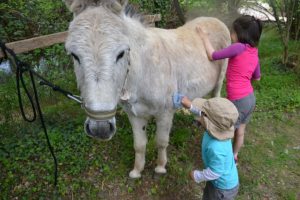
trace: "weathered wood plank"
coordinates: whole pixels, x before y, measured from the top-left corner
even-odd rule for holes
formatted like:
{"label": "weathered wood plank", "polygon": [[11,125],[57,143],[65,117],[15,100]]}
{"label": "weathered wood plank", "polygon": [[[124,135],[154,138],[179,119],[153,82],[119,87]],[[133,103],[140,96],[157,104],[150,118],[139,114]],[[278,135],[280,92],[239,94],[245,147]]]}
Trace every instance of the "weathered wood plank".
{"label": "weathered wood plank", "polygon": [[[58,33],[42,36],[28,39],[14,42],[10,43],[7,43],[6,46],[14,51],[16,54],[21,53],[27,52],[35,49],[47,47],[53,45],[53,44],[62,43],[64,42],[67,36],[68,32],[62,32]],[[2,51],[0,51],[0,58],[2,58],[4,56]]]}
{"label": "weathered wood plank", "polygon": [[161,21],[161,14],[157,14],[153,15],[148,15],[144,16],[146,22],[147,21],[149,23],[154,23],[160,21]]}
{"label": "weathered wood plank", "polygon": [[[62,32],[43,36],[32,38],[14,42],[8,43],[7,42],[6,46],[11,49],[17,54],[31,51],[35,49],[48,47],[52,45],[65,42],[68,32],[66,31],[67,32]],[[146,21],[151,24],[153,24],[156,22],[161,20],[161,15],[159,14],[155,14],[157,15],[149,15],[145,16],[145,21]],[[3,53],[0,49],[0,58],[4,57]]]}

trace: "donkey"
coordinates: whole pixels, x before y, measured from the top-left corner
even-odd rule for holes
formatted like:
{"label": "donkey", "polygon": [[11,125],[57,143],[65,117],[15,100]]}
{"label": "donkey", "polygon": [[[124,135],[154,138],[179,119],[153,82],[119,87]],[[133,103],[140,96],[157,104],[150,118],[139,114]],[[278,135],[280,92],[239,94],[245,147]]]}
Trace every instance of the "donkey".
{"label": "donkey", "polygon": [[219,96],[222,85],[227,64],[226,60],[211,62],[208,59],[202,42],[195,30],[196,26],[200,26],[207,33],[215,49],[223,48],[230,44],[230,35],[226,26],[217,19],[204,17],[197,18],[176,29],[168,30],[150,27],[141,22],[140,18],[128,10],[127,1],[107,0],[65,0],[66,5],[74,15],[74,20],[70,23],[68,35],[65,46],[68,53],[73,56],[77,83],[83,99],[83,104],[87,117],[84,125],[85,131],[89,136],[103,140],[110,140],[116,132],[116,121],[115,117],[117,104],[121,105],[123,109],[127,114],[132,127],[134,140],[135,158],[134,169],[128,174],[132,178],[139,178],[144,167],[147,140],[146,129],[147,123],[150,118],[154,117],[156,122],[156,134],[155,139],[158,150],[158,157],[155,172],[160,174],[166,173],[167,153],[167,148],[169,140],[169,135],[175,110],[172,103],[172,93],[177,92],[185,94],[191,99],[204,96],[213,91],[213,96]]}

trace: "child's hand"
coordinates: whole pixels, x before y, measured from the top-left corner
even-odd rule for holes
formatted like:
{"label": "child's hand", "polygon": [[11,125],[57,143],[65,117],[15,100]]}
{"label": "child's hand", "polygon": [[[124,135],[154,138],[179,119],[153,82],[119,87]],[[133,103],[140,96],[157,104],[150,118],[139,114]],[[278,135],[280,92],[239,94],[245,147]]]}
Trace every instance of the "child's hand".
{"label": "child's hand", "polygon": [[184,97],[185,96],[179,93],[177,93],[175,92],[172,96],[173,103],[173,107],[176,109],[177,109],[182,107],[182,103],[181,105],[182,101],[182,100]]}
{"label": "child's hand", "polygon": [[196,28],[196,32],[199,34],[201,38],[206,37],[206,33],[198,26]]}
{"label": "child's hand", "polygon": [[191,106],[191,101],[185,96],[184,96],[181,101],[182,105],[186,108],[189,109]]}

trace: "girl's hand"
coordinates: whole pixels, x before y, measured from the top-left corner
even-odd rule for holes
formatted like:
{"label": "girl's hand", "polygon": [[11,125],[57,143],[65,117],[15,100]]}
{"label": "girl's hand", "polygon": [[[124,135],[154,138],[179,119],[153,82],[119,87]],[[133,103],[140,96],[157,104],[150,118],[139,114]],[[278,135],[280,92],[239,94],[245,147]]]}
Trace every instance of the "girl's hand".
{"label": "girl's hand", "polygon": [[213,59],[212,55],[215,50],[214,49],[210,41],[209,42],[209,38],[207,34],[198,26],[196,27],[196,31],[202,40],[202,41],[204,44],[204,45],[207,55],[208,58],[211,62]]}
{"label": "girl's hand", "polygon": [[196,28],[196,32],[198,33],[201,38],[206,37],[207,37],[206,33],[198,26]]}

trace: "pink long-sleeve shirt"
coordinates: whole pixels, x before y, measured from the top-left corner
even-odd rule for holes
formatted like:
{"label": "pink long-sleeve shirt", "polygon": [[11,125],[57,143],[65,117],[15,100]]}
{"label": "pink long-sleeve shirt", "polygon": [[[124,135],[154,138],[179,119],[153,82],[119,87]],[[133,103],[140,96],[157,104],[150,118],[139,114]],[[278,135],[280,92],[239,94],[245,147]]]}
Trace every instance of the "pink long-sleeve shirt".
{"label": "pink long-sleeve shirt", "polygon": [[247,44],[239,43],[234,43],[228,47],[218,51],[215,51],[212,56],[213,60],[217,60],[227,58],[229,58],[228,66],[226,74],[227,83],[226,84],[227,98],[230,100],[236,100],[245,97],[253,92],[253,88],[251,82],[252,79],[259,79],[261,75],[260,72],[260,67],[258,53],[258,49]]}

